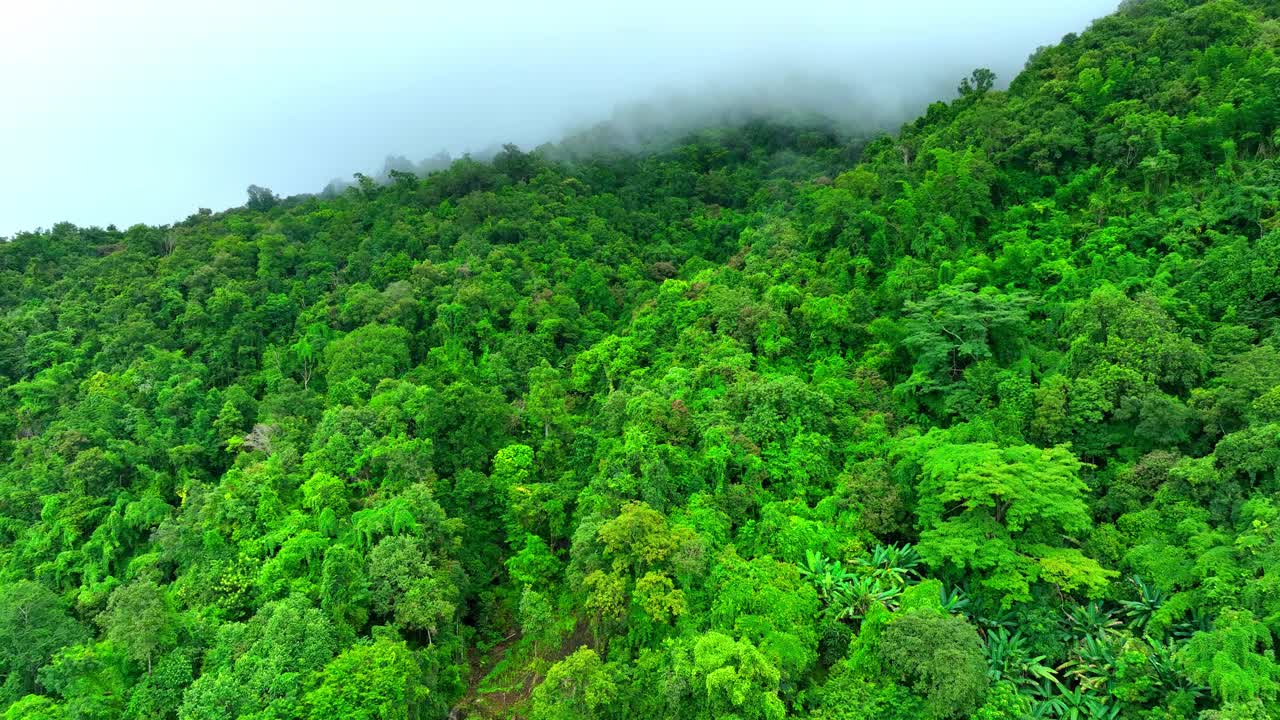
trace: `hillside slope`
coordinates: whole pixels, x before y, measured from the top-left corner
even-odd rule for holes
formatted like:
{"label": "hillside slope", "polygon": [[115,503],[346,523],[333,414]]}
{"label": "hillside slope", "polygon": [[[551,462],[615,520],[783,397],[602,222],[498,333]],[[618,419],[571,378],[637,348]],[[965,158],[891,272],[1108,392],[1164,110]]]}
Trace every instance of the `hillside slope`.
{"label": "hillside slope", "polygon": [[248,207],[125,231],[59,226],[0,246],[0,698],[8,718],[743,718],[1279,718],[1280,519],[1280,2],[1145,0],[1036,53],[1005,92],[981,70],[902,132],[863,143],[822,127],[757,122],[697,134],[670,151],[559,162],[510,147],[487,164],[464,159],[424,179],[400,173],[382,187],[366,179],[332,199],[253,196]]}

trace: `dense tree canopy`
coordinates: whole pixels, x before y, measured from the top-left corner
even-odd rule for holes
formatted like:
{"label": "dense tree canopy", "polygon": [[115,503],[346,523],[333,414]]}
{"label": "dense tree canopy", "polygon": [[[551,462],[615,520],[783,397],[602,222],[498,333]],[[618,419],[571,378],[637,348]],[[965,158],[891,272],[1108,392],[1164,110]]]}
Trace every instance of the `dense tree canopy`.
{"label": "dense tree canopy", "polygon": [[159,227],[79,228],[65,224],[0,243],[0,704],[6,718],[762,718],[1280,718],[1280,115],[1280,8],[1274,0],[1127,0],[1115,14],[1034,54],[1006,91],[983,69],[894,135],[852,138],[819,122],[750,120],[646,152],[594,152],[569,144],[526,152],[509,145],[488,163],[466,157],[424,178],[400,172],[319,196],[281,197],[254,185],[247,206]]}

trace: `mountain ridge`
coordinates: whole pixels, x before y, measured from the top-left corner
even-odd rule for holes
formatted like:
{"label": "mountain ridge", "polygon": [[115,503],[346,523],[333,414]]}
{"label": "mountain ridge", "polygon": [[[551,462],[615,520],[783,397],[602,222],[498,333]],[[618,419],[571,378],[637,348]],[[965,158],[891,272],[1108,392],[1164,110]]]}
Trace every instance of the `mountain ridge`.
{"label": "mountain ridge", "polygon": [[1036,54],[1003,92],[982,69],[896,134],[853,138],[830,126],[758,120],[699,132],[662,151],[559,159],[509,146],[484,163],[467,157],[425,177],[363,178],[334,196],[278,198],[260,187],[246,207],[126,230],[59,226],[0,245],[0,700],[7,718],[816,718],[1264,718],[1280,715],[1279,455],[1280,421],[1280,8],[1274,0],[1143,0]]}

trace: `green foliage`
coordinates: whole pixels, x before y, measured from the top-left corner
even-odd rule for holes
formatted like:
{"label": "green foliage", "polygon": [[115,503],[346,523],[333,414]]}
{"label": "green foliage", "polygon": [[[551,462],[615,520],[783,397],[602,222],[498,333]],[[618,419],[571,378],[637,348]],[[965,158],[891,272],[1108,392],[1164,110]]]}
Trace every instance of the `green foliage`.
{"label": "green foliage", "polygon": [[617,698],[619,691],[616,675],[616,669],[604,664],[593,650],[582,647],[550,668],[546,677],[533,693],[531,720],[588,720],[613,716],[609,709]]}
{"label": "green foliage", "polygon": [[7,717],[111,718],[498,717],[583,718],[1257,718],[1280,715],[1275,640],[1280,631],[1280,280],[1280,9],[1273,0],[1140,0],[1034,54],[1005,91],[981,68],[960,82],[959,95],[891,134],[852,138],[819,121],[746,120],[635,150],[618,149],[608,127],[529,153],[507,145],[488,162],[466,157],[424,178],[401,172],[320,196],[281,197],[253,187],[247,205],[160,227],[79,228],[65,223],[0,244],[0,703]]}
{"label": "green foliage", "polygon": [[62,647],[74,644],[85,637],[84,629],[70,616],[58,597],[44,587],[28,581],[22,581],[0,588],[0,670],[5,678],[5,692],[19,694],[35,690],[36,671],[51,659],[55,652]]}
{"label": "green foliage", "polygon": [[352,718],[358,720],[412,720],[421,716],[422,700],[431,691],[422,685],[421,671],[412,653],[404,643],[383,638],[371,643],[353,646],[326,665],[320,675],[318,686],[305,697],[311,718]]}
{"label": "green foliage", "polygon": [[331,393],[345,393],[334,397],[347,401],[365,395],[383,378],[395,377],[409,367],[409,335],[403,328],[378,325],[367,325],[353,331],[328,345],[325,350],[326,380]]}
{"label": "green foliage", "polygon": [[986,690],[987,678],[981,643],[975,629],[963,618],[945,615],[927,610],[913,610],[904,613],[889,623],[882,632],[877,650],[886,668],[902,677],[916,692],[924,697],[931,717],[967,717],[980,703]]}
{"label": "green foliage", "polygon": [[145,662],[149,675],[152,668],[152,656],[158,650],[175,642],[177,638],[176,619],[165,590],[149,580],[121,586],[111,593],[106,609],[100,620],[107,639],[124,649],[127,655],[135,661]]}
{"label": "green foliage", "polygon": [[[229,623],[222,626],[205,656],[200,675],[192,683],[190,678],[177,716],[183,720],[210,720],[259,714],[265,717],[297,717],[302,711],[304,696],[311,679],[337,652],[337,638],[332,624],[323,612],[312,607],[302,597],[294,596],[262,608],[246,623]],[[157,667],[167,674],[161,681],[167,682],[173,660],[161,659]]]}
{"label": "green foliage", "polygon": [[1232,610],[1220,615],[1212,631],[1199,632],[1192,636],[1181,653],[1190,680],[1208,685],[1219,698],[1228,703],[1245,702],[1256,699],[1267,703],[1275,700],[1280,679],[1280,665],[1275,662],[1272,633],[1247,610]]}
{"label": "green foliage", "polygon": [[785,716],[785,707],[778,695],[781,674],[776,666],[754,645],[746,639],[735,640],[724,633],[712,631],[693,638],[674,651],[670,692],[674,690],[685,694],[671,713],[676,717],[705,718],[738,718],[754,720],[781,718]]}
{"label": "green foliage", "polygon": [[1080,462],[1063,447],[1044,449],[1024,445],[1002,448],[993,443],[948,443],[943,432],[921,437],[919,500],[916,511],[922,527],[920,552],[935,568],[949,564],[981,571],[981,585],[1000,594],[1005,606],[1015,601],[1029,601],[1032,582],[1043,579],[1066,591],[1081,590],[1095,596],[1116,573],[1107,570],[1075,548],[1062,546],[1064,539],[1080,539],[1093,525],[1084,499],[1087,487],[1078,477]]}

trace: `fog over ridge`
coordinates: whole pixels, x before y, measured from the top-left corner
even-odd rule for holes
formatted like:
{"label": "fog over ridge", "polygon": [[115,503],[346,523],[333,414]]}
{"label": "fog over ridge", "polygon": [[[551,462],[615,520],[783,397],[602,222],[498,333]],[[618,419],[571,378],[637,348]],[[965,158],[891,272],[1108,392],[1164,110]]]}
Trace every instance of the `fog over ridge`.
{"label": "fog over ridge", "polygon": [[282,195],[319,191],[330,179],[377,171],[388,154],[418,162],[445,150],[454,157],[511,142],[529,149],[617,116],[615,110],[645,104],[658,118],[699,107],[757,103],[822,113],[844,121],[891,127],[953,92],[957,80],[977,66],[991,67],[1007,83],[1037,46],[1050,44],[1114,9],[1115,0],[1085,0],[1079,3],[915,0],[892,3],[797,0],[786,3],[652,0],[644,3],[512,2],[427,3],[391,0],[350,3],[280,0],[51,2],[14,4],[0,25],[0,151],[0,236],[68,221],[90,225],[174,222],[202,206],[218,209],[242,204],[247,184],[266,185]]}

